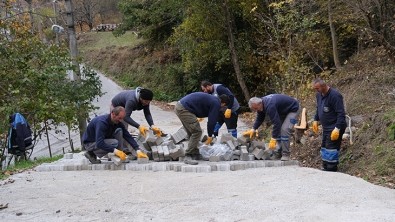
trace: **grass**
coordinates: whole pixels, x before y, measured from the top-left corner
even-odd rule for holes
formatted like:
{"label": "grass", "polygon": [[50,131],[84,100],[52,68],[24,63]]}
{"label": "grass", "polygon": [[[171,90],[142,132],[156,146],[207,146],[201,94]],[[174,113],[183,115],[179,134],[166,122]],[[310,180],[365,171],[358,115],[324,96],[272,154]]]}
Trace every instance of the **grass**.
{"label": "grass", "polygon": [[81,51],[88,50],[98,50],[103,49],[107,47],[133,47],[143,42],[142,38],[137,38],[137,37],[133,32],[129,31],[130,32],[127,32],[123,35],[116,37],[111,33],[113,32],[90,32],[82,34],[81,33],[80,39],[81,37],[81,42],[79,43],[79,47]]}
{"label": "grass", "polygon": [[18,172],[21,172],[25,170],[33,168],[43,163],[48,163],[56,161],[62,158],[64,156],[62,155],[58,155],[51,158],[49,157],[45,157],[39,158],[36,160],[24,160],[16,162],[14,166],[7,167],[7,169],[3,171],[0,172],[0,180],[4,180],[4,179],[8,178],[8,176]]}

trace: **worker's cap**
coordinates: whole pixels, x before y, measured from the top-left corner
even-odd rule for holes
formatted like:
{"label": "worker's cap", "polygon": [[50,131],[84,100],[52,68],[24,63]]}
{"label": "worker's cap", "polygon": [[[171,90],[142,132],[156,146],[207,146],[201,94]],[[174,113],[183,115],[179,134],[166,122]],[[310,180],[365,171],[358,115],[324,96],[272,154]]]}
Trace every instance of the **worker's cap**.
{"label": "worker's cap", "polygon": [[144,100],[150,100],[150,102],[153,98],[153,92],[151,90],[145,89],[141,89],[140,92],[140,98]]}

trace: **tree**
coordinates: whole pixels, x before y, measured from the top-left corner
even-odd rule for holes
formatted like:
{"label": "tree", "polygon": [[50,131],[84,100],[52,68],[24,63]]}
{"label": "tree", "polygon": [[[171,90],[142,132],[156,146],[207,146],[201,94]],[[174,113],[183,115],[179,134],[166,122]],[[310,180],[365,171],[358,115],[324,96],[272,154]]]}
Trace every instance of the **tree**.
{"label": "tree", "polygon": [[90,30],[94,27],[93,26],[95,20],[99,14],[101,9],[101,5],[100,0],[75,0],[73,4],[74,4],[74,14],[76,23],[80,26],[81,31],[83,31],[83,25],[88,25],[88,26]]}

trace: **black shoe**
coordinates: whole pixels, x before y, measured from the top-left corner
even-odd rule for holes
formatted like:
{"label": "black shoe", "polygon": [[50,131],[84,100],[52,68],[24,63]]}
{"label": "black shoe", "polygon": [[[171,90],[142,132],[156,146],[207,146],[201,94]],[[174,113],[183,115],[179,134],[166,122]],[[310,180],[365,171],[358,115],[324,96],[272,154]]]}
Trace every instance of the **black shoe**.
{"label": "black shoe", "polygon": [[101,161],[97,159],[96,155],[91,151],[88,151],[84,153],[84,156],[93,164],[100,164],[101,162]]}

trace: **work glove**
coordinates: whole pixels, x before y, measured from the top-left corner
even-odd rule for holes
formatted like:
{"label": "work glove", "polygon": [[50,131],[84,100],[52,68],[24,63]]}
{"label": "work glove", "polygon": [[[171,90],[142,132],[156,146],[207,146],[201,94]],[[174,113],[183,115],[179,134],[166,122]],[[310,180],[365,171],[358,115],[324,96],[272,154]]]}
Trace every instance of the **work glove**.
{"label": "work glove", "polygon": [[146,135],[146,131],[147,133],[148,129],[146,126],[140,125],[138,129],[139,129],[140,134],[145,137]]}
{"label": "work glove", "polygon": [[117,149],[114,149],[113,153],[121,159],[122,161],[126,160],[127,155],[122,151]]}
{"label": "work glove", "polygon": [[137,152],[137,158],[148,158],[148,157],[145,153],[140,150],[137,150],[136,154]]}
{"label": "work glove", "polygon": [[231,116],[231,109],[226,109],[225,113],[224,114],[225,119],[226,118],[230,118]]}
{"label": "work glove", "polygon": [[151,128],[154,133],[157,137],[161,137],[162,136],[162,132],[159,127],[157,127],[154,125],[152,125]]}
{"label": "work glove", "polygon": [[258,130],[257,130],[252,129],[248,130],[242,133],[243,136],[247,137],[247,136],[251,138],[251,140],[254,136],[257,137],[258,137]]}
{"label": "work glove", "polygon": [[273,138],[271,138],[269,144],[269,148],[270,150],[274,150],[275,149],[277,144],[277,140]]}
{"label": "work glove", "polygon": [[205,119],[203,118],[197,118],[198,123],[199,122],[201,122]]}
{"label": "work glove", "polygon": [[314,121],[313,124],[312,128],[314,133],[317,134],[318,134],[318,121]]}
{"label": "work glove", "polygon": [[213,137],[207,137],[207,140],[205,141],[205,145],[210,145],[213,139]]}
{"label": "work glove", "polygon": [[331,133],[331,140],[333,141],[338,140],[339,136],[339,129],[335,127],[333,131]]}

